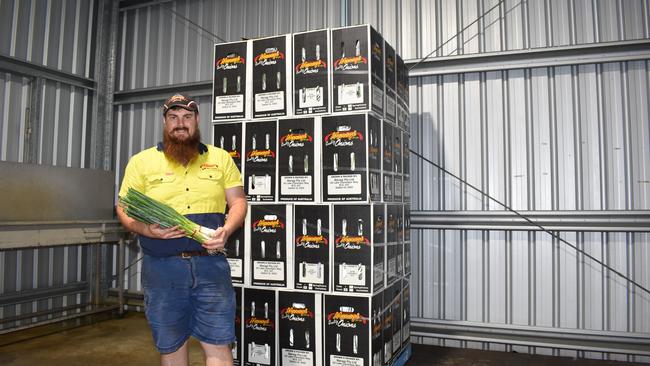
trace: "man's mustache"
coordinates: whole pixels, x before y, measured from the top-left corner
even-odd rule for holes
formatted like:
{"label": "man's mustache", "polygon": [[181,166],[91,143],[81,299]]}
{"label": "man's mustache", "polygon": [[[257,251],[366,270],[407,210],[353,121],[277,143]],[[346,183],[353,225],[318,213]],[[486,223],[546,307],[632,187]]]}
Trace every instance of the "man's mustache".
{"label": "man's mustache", "polygon": [[189,132],[188,128],[182,127],[178,127],[180,128],[176,128],[172,131],[174,132],[179,131],[184,131]]}

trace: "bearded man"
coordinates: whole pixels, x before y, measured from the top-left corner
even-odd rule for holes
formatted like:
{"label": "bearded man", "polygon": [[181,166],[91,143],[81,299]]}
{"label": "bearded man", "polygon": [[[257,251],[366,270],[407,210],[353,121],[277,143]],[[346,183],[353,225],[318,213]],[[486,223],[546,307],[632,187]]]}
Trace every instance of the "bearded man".
{"label": "bearded man", "polygon": [[[198,104],[188,96],[175,94],[163,104],[163,142],[133,156],[126,167],[119,195],[124,196],[130,187],[167,204],[196,223],[216,230],[212,238],[203,244],[184,236],[184,232],[177,227],[166,228],[153,224],[145,224],[127,216],[120,206],[116,206],[118,218],[126,229],[138,234],[143,252],[142,278],[146,316],[151,329],[155,346],[161,356],[161,365],[188,365],[188,340],[191,335],[199,340],[205,354],[206,366],[233,365],[230,345],[234,340],[235,298],[230,276],[230,268],[222,251],[229,235],[242,226],[247,210],[247,206],[240,173],[230,155],[224,150],[200,141]],[[226,205],[229,214],[225,219]]]}

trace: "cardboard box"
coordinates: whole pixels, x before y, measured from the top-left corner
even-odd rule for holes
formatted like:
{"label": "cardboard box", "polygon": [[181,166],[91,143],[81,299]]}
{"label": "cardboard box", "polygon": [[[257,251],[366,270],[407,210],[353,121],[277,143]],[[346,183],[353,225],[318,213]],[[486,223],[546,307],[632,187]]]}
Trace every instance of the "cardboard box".
{"label": "cardboard box", "polygon": [[330,205],[302,205],[296,204],[294,208],[294,288],[303,290],[330,291],[330,260],[331,256],[330,219]]}
{"label": "cardboard box", "polygon": [[235,322],[235,333],[236,339],[231,349],[233,360],[233,366],[241,366],[243,357],[242,349],[241,345],[242,345],[243,330],[242,323],[242,312],[243,290],[241,287],[234,286],[236,303]]}
{"label": "cardboard box", "polygon": [[378,202],[382,200],[382,155],[383,151],[382,146],[382,138],[381,136],[382,122],[378,119],[371,116],[368,119],[368,131],[367,135],[368,145],[368,156],[369,178],[369,197],[371,201]]}
{"label": "cardboard box", "polygon": [[332,92],[333,112],[373,111],[382,116],[383,83],[382,46],[381,35],[368,25],[356,26],[332,29],[331,33],[332,73]]}
{"label": "cardboard box", "polygon": [[278,295],[279,323],[279,357],[281,366],[312,366],[323,365],[322,354],[323,343],[322,338],[322,294],[280,291]]}
{"label": "cardboard box", "polygon": [[231,234],[226,243],[225,247],[227,255],[227,260],[230,266],[231,278],[233,284],[244,284],[246,279],[245,264],[246,250],[245,231],[245,223],[240,228]]}
{"label": "cardboard box", "polygon": [[402,155],[403,159],[403,201],[406,203],[410,203],[411,199],[410,173],[410,158],[411,154],[410,149],[410,135],[404,131],[402,134],[403,151]]}
{"label": "cardboard box", "polygon": [[293,80],[294,90],[293,99],[294,103],[293,110],[295,115],[321,114],[330,112],[330,95],[331,91],[330,82],[330,72],[329,33],[327,29],[297,33],[293,34]]}
{"label": "cardboard box", "polygon": [[[396,54],[397,73],[396,78],[397,104],[399,108],[405,111],[409,111],[409,84],[408,73],[409,71],[402,58],[399,54]],[[404,125],[400,125],[400,127],[404,128]]]}
{"label": "cardboard box", "polygon": [[226,120],[243,119],[248,117],[250,108],[248,104],[249,96],[249,91],[247,74],[247,61],[250,60],[250,43],[246,41],[238,42],[215,44],[214,49],[213,89],[212,97],[213,103],[212,120]]}
{"label": "cardboard box", "polygon": [[242,156],[243,126],[242,122],[238,122],[234,123],[220,123],[213,125],[213,145],[227,151],[233,159],[237,167],[241,173],[242,167]]}
{"label": "cardboard box", "polygon": [[373,292],[377,292],[384,288],[386,272],[386,205],[382,204],[373,204],[373,240],[372,244],[373,248]]}
{"label": "cardboard box", "polygon": [[[368,140],[366,132],[372,125],[374,137],[379,124],[378,119],[369,114],[354,114],[346,115],[327,116],[322,118],[322,175],[323,202],[348,201],[361,201],[368,202],[370,198],[368,187],[369,166],[368,157]],[[373,174],[377,173],[376,158],[372,164]],[[374,191],[375,196],[379,195]]]}
{"label": "cardboard box", "polygon": [[245,156],[244,167],[244,188],[248,201],[275,201],[276,196],[277,144],[277,120],[260,122],[247,122],[245,128],[246,135],[244,152]]}
{"label": "cardboard box", "polygon": [[401,130],[397,128],[393,128],[393,181],[394,185],[393,194],[393,200],[397,202],[402,202],[403,197],[402,186],[402,171],[403,167],[402,154],[402,134]]}
{"label": "cardboard box", "polygon": [[396,108],[397,104],[396,83],[397,72],[396,55],[394,48],[386,41],[384,45],[385,55],[385,108],[384,119],[394,124],[396,123]]}
{"label": "cardboard box", "polygon": [[393,298],[391,303],[393,319],[392,324],[392,355],[394,359],[397,356],[401,350],[402,341],[402,337],[401,332],[403,323],[402,322],[402,309],[401,298],[402,282],[403,281],[399,280],[391,286],[392,288],[391,293]]}
{"label": "cardboard box", "polygon": [[404,275],[408,277],[411,273],[411,241],[410,218],[410,207],[412,207],[408,204],[404,206]]}
{"label": "cardboard box", "polygon": [[325,295],[324,305],[325,313],[325,355],[324,364],[331,366],[370,365],[379,365],[382,360],[381,354],[382,344],[381,310],[383,305],[381,294],[370,297]]}
{"label": "cardboard box", "polygon": [[244,340],[243,344],[244,362],[245,366],[267,365],[272,366],[277,365],[276,346],[277,342],[276,335],[277,326],[276,293],[272,290],[244,288]]}
{"label": "cardboard box", "polygon": [[291,57],[291,35],[283,35],[252,40],[252,53],[253,57],[252,74],[252,90],[253,118],[265,118],[291,115],[292,97],[291,86],[292,82]]}
{"label": "cardboard box", "polygon": [[393,153],[394,145],[393,141],[394,135],[394,130],[391,124],[385,121],[383,123],[382,135],[383,157],[382,162],[383,202],[392,202],[394,197],[394,176],[393,169],[394,151]]}
{"label": "cardboard box", "polygon": [[279,147],[278,151],[279,171],[279,201],[298,202],[296,201],[313,202],[320,194],[320,171],[320,144],[315,143],[321,139],[315,134],[320,132],[320,128],[317,128],[316,120],[312,117],[308,118],[284,119],[279,121]]}
{"label": "cardboard box", "polygon": [[394,317],[392,304],[393,296],[393,287],[390,286],[385,288],[382,294],[382,311],[383,315],[382,320],[382,348],[383,352],[382,357],[384,365],[390,365],[391,363],[393,352],[393,341],[392,343]]}
{"label": "cardboard box", "polygon": [[408,278],[403,281],[402,298],[401,304],[402,306],[402,329],[401,333],[402,337],[402,344],[405,345],[410,342],[410,282]]}
{"label": "cardboard box", "polygon": [[249,236],[246,241],[250,246],[251,285],[269,287],[287,287],[287,283],[293,283],[289,267],[293,260],[291,246],[292,214],[290,205],[271,205],[251,204],[248,222]]}
{"label": "cardboard box", "polygon": [[381,254],[376,251],[383,251],[383,247],[375,245],[374,236],[374,229],[376,224],[373,220],[377,219],[373,211],[382,205],[335,205],[333,207],[333,233],[334,241],[333,268],[334,292],[368,293],[375,292],[384,284],[374,274],[375,266],[382,266],[375,260],[383,260]]}
{"label": "cardboard box", "polygon": [[398,220],[401,215],[401,205],[389,204],[387,208],[386,246],[387,260],[387,286],[392,285],[398,278],[397,265],[398,257],[398,235]]}

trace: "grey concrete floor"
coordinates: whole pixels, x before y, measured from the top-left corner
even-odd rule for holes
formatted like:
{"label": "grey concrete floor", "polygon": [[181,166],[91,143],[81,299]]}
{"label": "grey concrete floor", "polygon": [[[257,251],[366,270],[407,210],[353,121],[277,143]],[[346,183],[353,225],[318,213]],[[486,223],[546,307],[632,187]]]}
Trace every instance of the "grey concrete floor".
{"label": "grey concrete floor", "polygon": [[[159,365],[159,356],[153,347],[148,325],[142,313],[130,312],[120,319],[112,319],[51,334],[0,346],[0,366],[22,366],[44,364],[52,366],[65,366],[115,365],[130,366]],[[556,357],[462,349],[417,345],[413,345],[413,354],[406,366],[442,365],[447,366],[507,366],[512,365],[541,366],[545,365],[564,366],[624,366],[641,365],[629,363],[565,358]],[[191,338],[190,345],[190,365],[199,366],[204,364],[202,351],[198,342]]]}

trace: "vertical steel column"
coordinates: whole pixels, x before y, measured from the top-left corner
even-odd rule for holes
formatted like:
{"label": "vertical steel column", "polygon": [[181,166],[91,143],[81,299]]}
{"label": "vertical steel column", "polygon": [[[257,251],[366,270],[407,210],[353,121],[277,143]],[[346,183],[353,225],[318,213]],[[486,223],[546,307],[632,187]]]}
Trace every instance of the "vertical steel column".
{"label": "vertical steel column", "polygon": [[97,8],[97,27],[94,78],[96,82],[96,91],[94,96],[93,106],[91,132],[90,168],[108,170],[112,169],[113,115],[113,99],[115,80],[115,71],[117,48],[117,38],[119,18],[119,0],[99,0]]}
{"label": "vertical steel column", "polygon": [[29,106],[26,112],[26,120],[24,136],[24,143],[23,162],[27,163],[36,164],[38,163],[38,157],[40,148],[39,143],[39,138],[41,126],[41,106],[43,98],[44,79],[41,77],[32,77],[30,81],[30,95]]}

